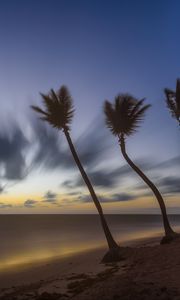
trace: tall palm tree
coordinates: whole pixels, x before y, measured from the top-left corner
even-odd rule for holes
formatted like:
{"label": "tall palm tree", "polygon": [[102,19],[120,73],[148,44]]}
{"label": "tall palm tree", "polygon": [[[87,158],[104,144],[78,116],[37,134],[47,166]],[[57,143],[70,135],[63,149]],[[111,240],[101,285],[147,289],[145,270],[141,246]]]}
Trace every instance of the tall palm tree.
{"label": "tall palm tree", "polygon": [[141,171],[137,165],[135,165],[128,155],[126,151],[126,146],[125,139],[134,133],[135,133],[140,124],[144,117],[145,113],[150,106],[151,105],[144,105],[144,99],[140,100],[139,101],[132,96],[128,94],[119,94],[115,99],[114,105],[107,101],[105,101],[104,110],[106,117],[106,125],[111,131],[113,135],[117,136],[123,157],[134,171],[141,177],[143,181],[147,184],[154,194],[159,204],[162,214],[165,233],[165,237],[163,238],[162,243],[168,242],[174,238],[177,234],[173,231],[171,227],[167,216],[165,204],[163,199],[159,191],[153,182]]}
{"label": "tall palm tree", "polygon": [[62,86],[56,94],[53,89],[47,94],[41,94],[45,108],[45,111],[36,106],[31,106],[33,110],[37,112],[41,115],[41,119],[48,122],[51,126],[63,132],[67,140],[70,150],[84,181],[88,189],[96,207],[100,217],[101,222],[107,242],[109,249],[110,250],[106,256],[107,260],[119,260],[119,247],[115,241],[112,235],[105,219],[101,205],[98,199],[90,180],[87,175],[81,163],[70,136],[70,126],[74,114],[74,110],[71,96],[66,86]]}
{"label": "tall palm tree", "polygon": [[167,106],[168,107],[173,118],[174,118],[178,121],[179,127],[180,125],[180,79],[177,79],[176,86],[176,91],[171,90],[167,88],[164,89],[165,94],[166,98],[166,102]]}

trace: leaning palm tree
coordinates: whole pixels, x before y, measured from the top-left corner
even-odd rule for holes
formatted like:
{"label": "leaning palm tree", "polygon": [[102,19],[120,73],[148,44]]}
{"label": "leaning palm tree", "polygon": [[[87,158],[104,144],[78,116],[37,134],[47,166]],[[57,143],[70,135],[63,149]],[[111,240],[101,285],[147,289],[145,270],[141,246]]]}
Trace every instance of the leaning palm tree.
{"label": "leaning palm tree", "polygon": [[52,89],[47,95],[41,94],[45,108],[45,111],[36,106],[31,106],[33,110],[37,112],[41,115],[41,119],[48,122],[51,126],[63,132],[67,140],[70,150],[79,170],[84,181],[85,182],[99,214],[101,222],[107,242],[109,249],[108,253],[104,256],[104,261],[117,260],[119,259],[119,247],[115,241],[112,235],[108,226],[100,203],[95,192],[90,180],[87,175],[81,163],[70,136],[70,126],[74,113],[73,105],[72,102],[72,98],[66,86],[63,86],[56,92]]}
{"label": "leaning palm tree", "polygon": [[154,194],[159,204],[162,214],[165,233],[162,243],[168,242],[178,235],[173,231],[171,227],[167,216],[165,204],[163,199],[159,191],[153,182],[140,170],[138,166],[134,164],[132,160],[129,157],[126,151],[126,146],[125,139],[134,133],[135,133],[140,124],[144,117],[145,113],[150,106],[151,105],[144,105],[144,99],[140,100],[139,101],[132,96],[128,94],[121,94],[114,98],[116,99],[114,105],[107,101],[105,101],[104,110],[106,117],[106,123],[107,127],[111,130],[112,134],[118,137],[118,139],[122,154],[125,159],[132,169],[141,177],[143,181],[147,184]]}
{"label": "leaning palm tree", "polygon": [[176,91],[171,90],[167,88],[164,89],[165,94],[166,98],[166,102],[167,106],[168,107],[173,118],[174,118],[178,121],[179,127],[180,125],[180,79],[177,79],[176,86]]}

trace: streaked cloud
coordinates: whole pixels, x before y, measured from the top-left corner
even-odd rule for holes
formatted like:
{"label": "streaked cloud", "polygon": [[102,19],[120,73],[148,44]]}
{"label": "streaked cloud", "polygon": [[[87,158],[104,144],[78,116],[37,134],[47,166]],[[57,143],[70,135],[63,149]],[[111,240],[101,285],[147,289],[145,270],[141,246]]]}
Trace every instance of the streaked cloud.
{"label": "streaked cloud", "polygon": [[176,194],[180,193],[180,179],[179,177],[171,176],[173,177],[168,176],[170,177],[165,177],[159,180],[159,184],[165,194],[169,195],[170,194]]}
{"label": "streaked cloud", "polygon": [[57,194],[51,191],[47,191],[43,197],[44,201],[43,199],[43,202],[47,202],[52,204],[56,204],[57,202]]}
{"label": "streaked cloud", "polygon": [[0,202],[0,209],[9,208],[13,207],[12,206],[11,204],[8,204]]}
{"label": "streaked cloud", "polygon": [[2,177],[6,178],[8,180],[20,180],[24,178],[26,169],[25,156],[26,155],[22,152],[28,147],[29,144],[22,131],[15,122],[12,126],[11,132],[8,132],[0,133],[0,161],[2,173],[1,176]]}
{"label": "streaked cloud", "polygon": [[[111,194],[106,196],[100,195],[98,195],[98,198],[101,203],[105,203],[120,202],[135,200],[137,197],[131,194],[125,193],[121,193],[119,194]],[[91,202],[92,203],[93,201],[90,195],[80,195],[77,200],[83,203],[87,203]]]}
{"label": "streaked cloud", "polygon": [[34,208],[35,206],[38,202],[38,201],[30,199],[29,199],[24,202],[24,206],[27,208]]}

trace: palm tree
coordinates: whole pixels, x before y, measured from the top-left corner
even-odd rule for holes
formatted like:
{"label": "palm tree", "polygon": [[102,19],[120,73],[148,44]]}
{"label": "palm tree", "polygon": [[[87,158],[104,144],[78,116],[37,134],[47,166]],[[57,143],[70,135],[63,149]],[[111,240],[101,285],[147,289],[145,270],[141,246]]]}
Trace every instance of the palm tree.
{"label": "palm tree", "polygon": [[151,105],[144,105],[144,99],[140,100],[139,101],[132,96],[128,94],[119,94],[115,99],[114,105],[107,101],[105,101],[104,110],[106,117],[106,123],[107,127],[111,130],[112,134],[118,137],[118,139],[122,154],[125,159],[132,169],[141,177],[143,181],[147,184],[154,194],[159,204],[162,214],[165,233],[165,237],[163,238],[162,243],[168,242],[178,235],[173,231],[171,227],[167,216],[165,204],[163,199],[159,191],[153,182],[140,170],[138,166],[134,164],[132,160],[129,157],[126,151],[126,147],[125,138],[135,133],[140,124],[144,117],[145,113],[150,106]]}
{"label": "palm tree", "polygon": [[173,118],[174,118],[178,121],[179,127],[180,125],[180,79],[177,79],[176,86],[176,91],[173,91],[167,88],[164,89],[165,94],[166,98],[166,102],[167,106],[168,107]]}
{"label": "palm tree", "polygon": [[72,102],[72,98],[66,86],[62,86],[56,94],[53,89],[46,95],[45,94],[41,94],[45,108],[45,111],[35,105],[30,107],[41,115],[41,119],[48,122],[51,126],[63,132],[67,140],[70,150],[84,181],[85,182],[99,214],[101,222],[107,242],[109,248],[109,252],[104,256],[104,261],[110,261],[119,259],[119,247],[115,241],[112,235],[105,219],[101,205],[98,199],[90,180],[87,175],[81,163],[70,136],[70,126],[74,113],[73,105]]}

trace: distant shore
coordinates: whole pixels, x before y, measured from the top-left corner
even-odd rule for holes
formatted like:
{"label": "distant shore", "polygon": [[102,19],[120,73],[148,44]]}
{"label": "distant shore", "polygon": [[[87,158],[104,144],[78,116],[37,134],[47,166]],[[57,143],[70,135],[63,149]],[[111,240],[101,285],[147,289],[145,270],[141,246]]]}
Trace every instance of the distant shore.
{"label": "distant shore", "polygon": [[116,300],[136,299],[137,300],[150,300],[161,299],[165,300],[180,299],[180,286],[179,282],[180,274],[180,238],[168,245],[159,245],[159,238],[145,239],[133,242],[131,246],[122,247],[122,250],[125,255],[123,260],[117,263],[106,264],[106,265],[100,263],[106,249],[102,248],[90,251],[86,251],[72,256],[32,265],[25,268],[0,273],[0,300],[11,300],[30,299],[34,300],[59,299],[95,300],[99,299]]}

